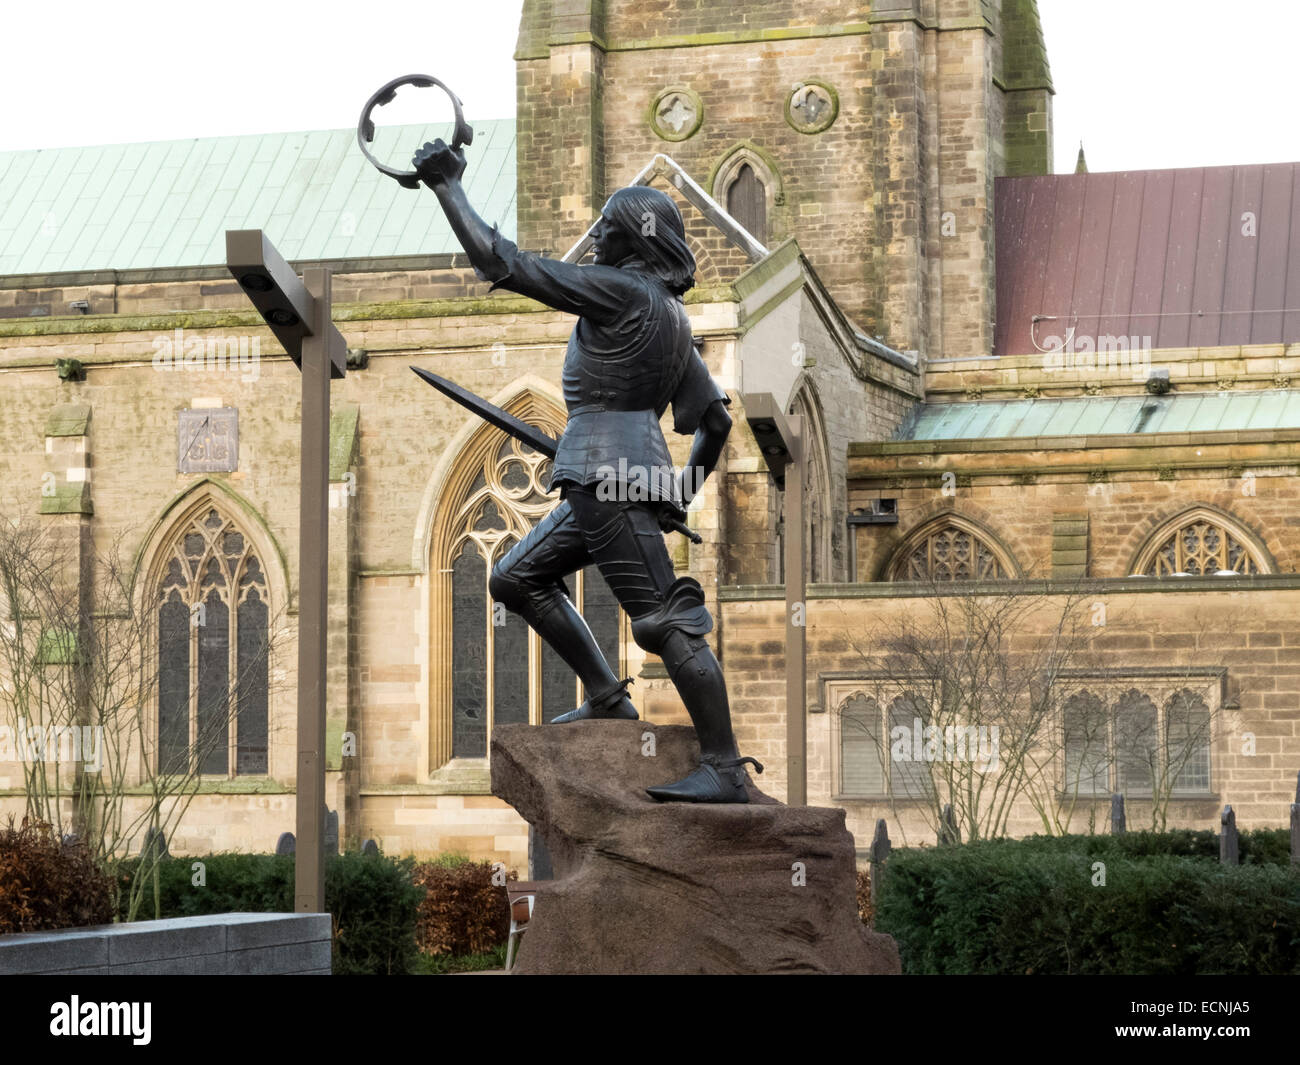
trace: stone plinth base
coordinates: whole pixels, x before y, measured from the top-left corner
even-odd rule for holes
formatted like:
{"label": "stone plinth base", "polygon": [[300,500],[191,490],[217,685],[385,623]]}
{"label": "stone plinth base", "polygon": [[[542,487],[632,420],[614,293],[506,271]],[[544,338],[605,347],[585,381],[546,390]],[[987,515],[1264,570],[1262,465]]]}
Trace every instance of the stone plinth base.
{"label": "stone plinth base", "polygon": [[857,916],[855,887],[855,847],[842,810],[782,805],[752,787],[749,805],[658,804],[642,789],[682,778],[698,763],[698,749],[692,728],[650,725],[640,721],[594,721],[550,726],[504,725],[494,730],[491,755],[492,790],[538,829],[551,854],[556,879],[538,898],[513,971],[520,973],[899,973],[899,956],[892,938],[866,930]]}

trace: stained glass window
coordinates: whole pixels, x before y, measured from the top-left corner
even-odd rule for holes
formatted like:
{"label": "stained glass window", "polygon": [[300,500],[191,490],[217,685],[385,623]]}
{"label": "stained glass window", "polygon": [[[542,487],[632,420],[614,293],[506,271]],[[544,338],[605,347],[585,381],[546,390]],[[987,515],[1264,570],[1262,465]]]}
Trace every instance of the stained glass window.
{"label": "stained glass window", "polygon": [[158,624],[158,766],[165,773],[195,772],[215,776],[266,774],[268,770],[269,621],[267,587],[262,566],[243,532],[216,506],[206,506],[186,521],[163,556],[162,573],[157,586]]}
{"label": "stained glass window", "polygon": [[1258,574],[1263,568],[1254,552],[1223,524],[1206,515],[1197,514],[1164,537],[1154,550],[1148,550],[1137,572],[1147,576],[1206,576],[1224,574]]}
{"label": "stained glass window", "polygon": [[472,541],[466,540],[453,566],[452,644],[455,651],[452,661],[453,756],[461,757],[480,754],[486,742],[486,627],[488,622],[487,571],[485,562]]}
{"label": "stained glass window", "polygon": [[947,582],[1001,580],[1011,575],[1009,566],[993,546],[971,529],[953,522],[944,522],[907,544],[891,567],[889,579],[895,581],[916,581]]}
{"label": "stained glass window", "polygon": [[[571,668],[516,615],[490,600],[487,583],[493,565],[557,504],[557,498],[547,491],[551,462],[545,456],[498,432],[466,452],[479,467],[465,489],[448,504],[447,540],[451,545],[451,560],[435,568],[448,582],[450,613],[448,673],[434,683],[446,683],[451,721],[450,746],[439,753],[435,742],[433,765],[448,758],[480,758],[486,756],[491,729],[498,724],[546,722],[575,708],[586,697]],[[619,606],[597,569],[592,565],[566,580],[575,601],[614,672],[619,664]],[[559,427],[535,417],[541,430],[556,435]]]}

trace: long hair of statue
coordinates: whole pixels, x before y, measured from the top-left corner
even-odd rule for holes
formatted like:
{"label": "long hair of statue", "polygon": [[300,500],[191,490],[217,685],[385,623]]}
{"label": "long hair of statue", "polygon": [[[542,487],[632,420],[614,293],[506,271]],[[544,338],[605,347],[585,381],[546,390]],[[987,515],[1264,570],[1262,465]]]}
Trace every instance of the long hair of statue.
{"label": "long hair of statue", "polygon": [[666,193],[648,186],[631,186],[617,190],[605,205],[602,214],[626,232],[632,240],[637,256],[644,261],[672,292],[680,296],[695,285],[696,261],[687,244],[681,215],[676,205]]}

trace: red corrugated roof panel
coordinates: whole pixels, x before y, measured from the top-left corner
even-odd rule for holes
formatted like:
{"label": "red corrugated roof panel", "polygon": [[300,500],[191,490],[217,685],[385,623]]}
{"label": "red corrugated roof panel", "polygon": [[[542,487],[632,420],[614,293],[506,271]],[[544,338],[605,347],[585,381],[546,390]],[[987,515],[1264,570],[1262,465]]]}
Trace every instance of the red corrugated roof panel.
{"label": "red corrugated roof panel", "polygon": [[1076,350],[1090,338],[1128,338],[1129,343],[1159,348],[1274,343],[1300,340],[1300,183],[1296,179],[1297,164],[1000,178],[995,193],[997,310],[994,355],[1032,354],[1046,346],[1045,337],[1073,335]]}

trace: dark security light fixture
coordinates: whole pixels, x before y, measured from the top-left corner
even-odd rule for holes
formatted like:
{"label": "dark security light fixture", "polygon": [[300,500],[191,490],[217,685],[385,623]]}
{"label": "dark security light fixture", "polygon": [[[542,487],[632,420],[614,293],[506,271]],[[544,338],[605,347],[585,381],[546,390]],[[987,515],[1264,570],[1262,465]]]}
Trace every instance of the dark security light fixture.
{"label": "dark security light fixture", "polygon": [[1144,388],[1149,394],[1158,395],[1164,395],[1171,391],[1170,371],[1167,367],[1150,369]]}
{"label": "dark security light fixture", "polygon": [[70,302],[69,308],[78,311],[84,315],[89,313],[90,309],[90,303],[86,300],[75,300]]}
{"label": "dark security light fixture", "polygon": [[[230,230],[226,232],[227,267],[283,348],[300,368],[303,339],[312,335],[309,324],[314,318],[314,302],[300,278],[260,230]],[[345,376],[346,343],[333,323],[326,323],[332,378],[339,379]]]}
{"label": "dark security light fixture", "polygon": [[778,486],[784,491],[786,468],[790,461],[790,446],[781,429],[784,419],[775,399],[768,393],[742,396],[748,423],[768,467]]}
{"label": "dark security light fixture", "polygon": [[896,525],[899,521],[899,516],[897,510],[897,500],[892,498],[883,498],[869,501],[869,505],[865,508],[858,508],[851,514],[847,516],[847,524],[851,527],[863,525]]}
{"label": "dark security light fixture", "polygon": [[240,285],[250,292],[266,293],[275,288],[268,276],[254,273],[248,273],[238,278]]}

